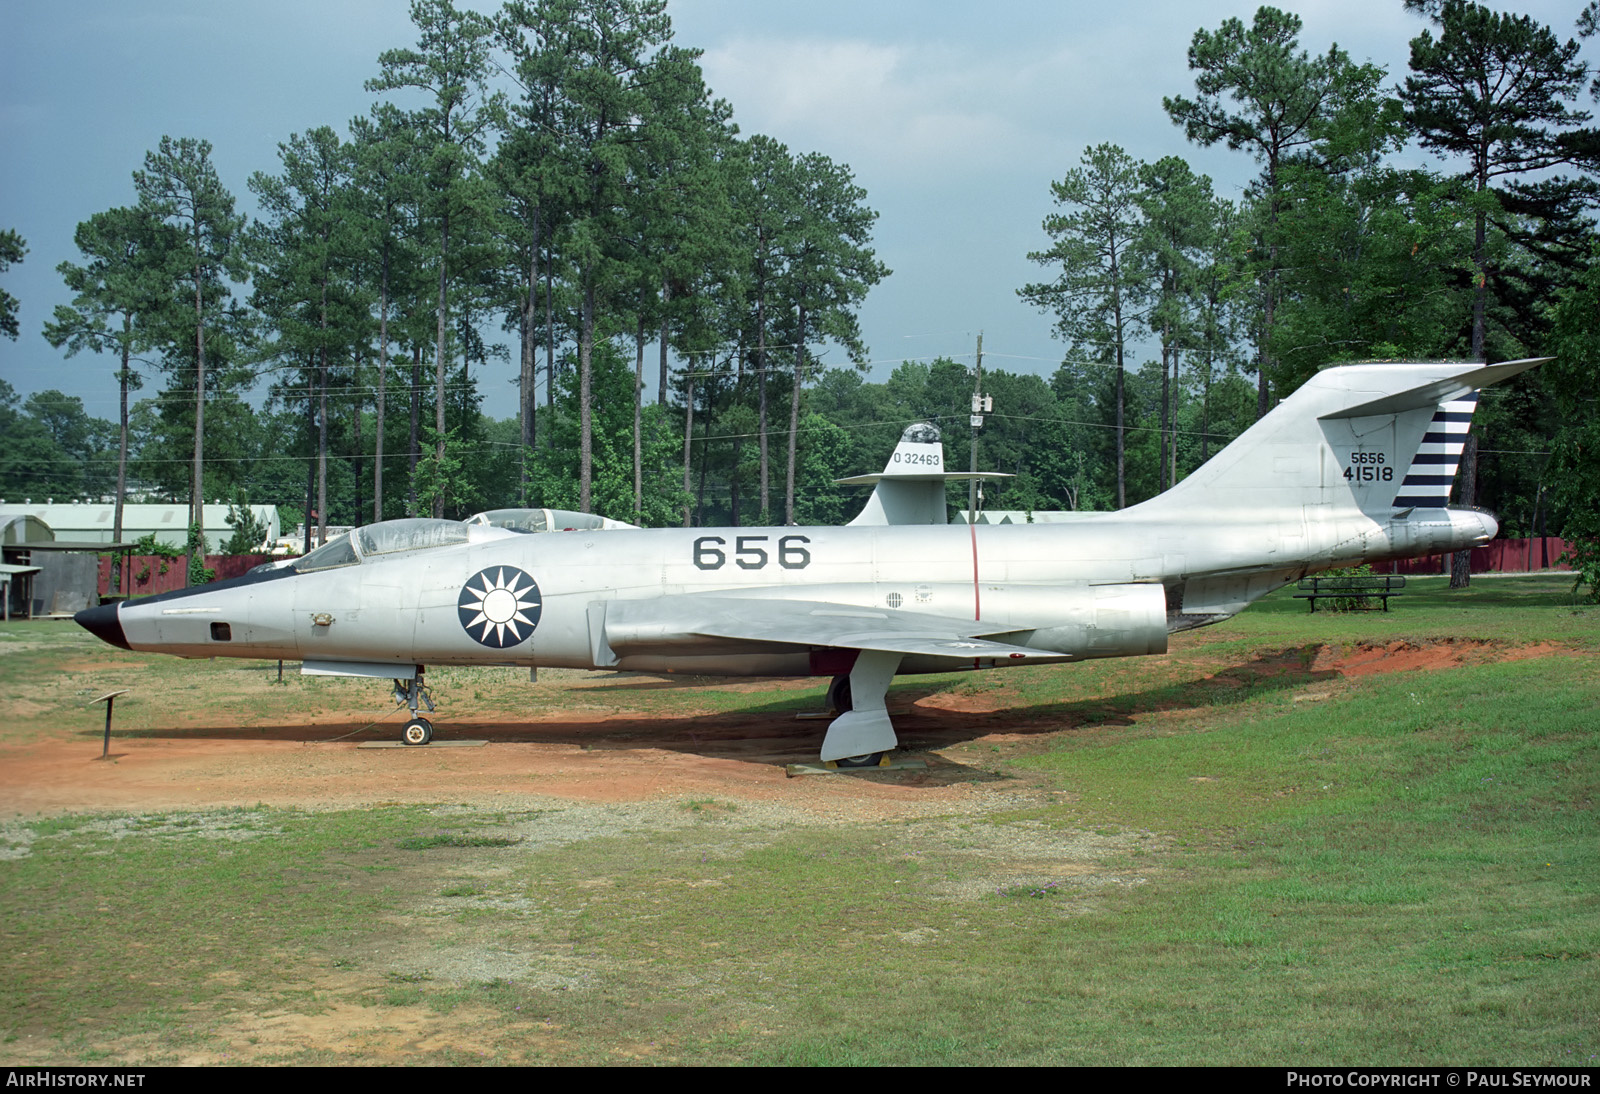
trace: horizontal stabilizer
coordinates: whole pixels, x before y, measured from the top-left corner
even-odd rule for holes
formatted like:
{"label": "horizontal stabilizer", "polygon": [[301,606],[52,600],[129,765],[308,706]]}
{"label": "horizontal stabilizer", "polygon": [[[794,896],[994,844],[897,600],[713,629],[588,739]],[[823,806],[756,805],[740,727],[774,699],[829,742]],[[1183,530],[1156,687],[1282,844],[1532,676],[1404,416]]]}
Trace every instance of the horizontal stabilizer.
{"label": "horizontal stabilizer", "polygon": [[[1458,364],[1446,367],[1454,370],[1452,375],[1432,380],[1407,389],[1321,415],[1325,419],[1355,418],[1399,413],[1420,408],[1439,405],[1509,378],[1553,358],[1544,357],[1523,359],[1490,365]],[[1349,370],[1381,366],[1344,366]],[[1416,369],[1430,366],[1409,366]]]}

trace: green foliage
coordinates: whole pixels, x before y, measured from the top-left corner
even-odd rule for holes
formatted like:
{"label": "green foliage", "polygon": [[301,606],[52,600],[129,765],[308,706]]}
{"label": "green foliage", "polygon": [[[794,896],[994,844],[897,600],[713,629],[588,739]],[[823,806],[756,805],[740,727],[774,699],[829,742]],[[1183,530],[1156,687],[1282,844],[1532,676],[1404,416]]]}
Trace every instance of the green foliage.
{"label": "green foliage", "polygon": [[54,498],[64,501],[109,492],[115,481],[114,454],[107,450],[114,445],[114,426],[86,415],[81,399],[51,389],[29,396],[18,409],[15,389],[0,379],[0,472],[0,495],[9,498]]}
{"label": "green foliage", "polygon": [[1048,216],[1042,226],[1054,241],[1050,250],[1031,253],[1029,259],[1047,266],[1060,265],[1060,274],[1051,281],[1026,285],[1018,295],[1042,310],[1056,312],[1056,334],[1072,343],[1074,356],[1082,355],[1115,366],[1115,445],[1116,505],[1126,505],[1125,350],[1131,324],[1151,289],[1141,262],[1140,165],[1118,146],[1103,144],[1085,151],[1080,167],[1052,186],[1055,202],[1070,211]]}
{"label": "green foliage", "polygon": [[1558,560],[1570,566],[1574,574],[1573,591],[1575,596],[1586,584],[1589,588],[1585,598],[1591,603],[1600,603],[1600,540],[1590,533],[1588,537],[1570,540],[1568,548]]}
{"label": "green foliage", "polygon": [[1055,203],[1068,211],[1047,216],[1042,225],[1054,242],[1049,250],[1031,253],[1028,259],[1049,267],[1060,265],[1060,273],[1050,281],[1023,286],[1018,295],[1041,310],[1055,312],[1057,335],[1072,343],[1095,342],[1102,333],[1111,334],[1119,367],[1127,323],[1142,304],[1147,285],[1134,251],[1141,224],[1139,172],[1142,166],[1117,145],[1102,145],[1084,151],[1080,166],[1051,187]]}
{"label": "green foliage", "polygon": [[[1299,48],[1300,17],[1268,6],[1259,7],[1248,30],[1238,18],[1227,19],[1216,31],[1196,30],[1188,55],[1190,69],[1196,71],[1197,100],[1176,96],[1162,100],[1173,123],[1182,126],[1188,139],[1205,147],[1223,141],[1233,150],[1248,149],[1266,164],[1270,175],[1288,157],[1321,139],[1342,98],[1349,94],[1351,82],[1369,75],[1354,71],[1347,54],[1335,47],[1318,58]],[[1236,104],[1237,112],[1230,112],[1229,103]]]}
{"label": "green foliage", "polygon": [[[1258,417],[1269,409],[1269,384],[1277,367],[1271,356],[1277,333],[1279,303],[1285,291],[1280,281],[1289,264],[1283,251],[1281,220],[1285,168],[1293,162],[1331,171],[1369,156],[1389,114],[1373,100],[1383,73],[1373,65],[1356,65],[1335,45],[1320,57],[1299,48],[1300,17],[1265,5],[1258,9],[1248,30],[1238,18],[1227,19],[1217,31],[1197,30],[1189,51],[1189,68],[1196,72],[1197,100],[1180,96],[1163,99],[1167,113],[1191,141],[1206,147],[1223,141],[1231,149],[1248,151],[1263,165],[1263,175],[1255,189],[1256,208],[1246,223],[1253,237],[1245,269],[1253,283],[1253,330],[1258,372]],[[1285,377],[1280,396],[1293,390],[1293,378]]]}
{"label": "green foliage", "polygon": [[[1347,611],[1365,610],[1371,606],[1371,598],[1364,596],[1339,596],[1320,601],[1327,610],[1342,612]],[[1372,576],[1375,572],[1370,564],[1363,563],[1359,565],[1341,569],[1336,572],[1322,575],[1326,578],[1359,578]]]}
{"label": "green foliage", "polygon": [[860,501],[854,495],[852,488],[835,486],[833,480],[853,474],[851,459],[853,447],[848,432],[813,411],[808,411],[801,419],[796,489],[795,520],[800,525],[839,525],[847,523],[860,510]]}
{"label": "green foliage", "polygon": [[1595,394],[1600,385],[1600,243],[1595,243],[1588,267],[1579,281],[1563,292],[1555,310],[1554,329],[1556,359],[1543,366],[1544,380],[1564,414],[1555,442],[1550,479],[1555,502],[1566,509],[1562,536],[1571,543],[1568,558],[1575,571],[1574,591],[1587,584],[1590,602],[1600,602],[1600,480],[1600,407]]}
{"label": "green foliage", "polygon": [[189,526],[186,545],[188,558],[187,586],[203,585],[216,579],[216,569],[205,566],[206,549],[204,536],[199,522],[192,522]]}
{"label": "green foliage", "polygon": [[473,489],[469,479],[463,474],[463,465],[471,448],[460,439],[458,428],[452,428],[444,434],[442,446],[439,432],[431,425],[423,427],[424,445],[413,478],[413,486],[422,510],[464,515],[471,512],[481,500]]}
{"label": "green foliage", "polygon": [[[5,272],[10,266],[21,262],[27,251],[27,245],[18,232],[12,229],[0,230],[0,272]],[[0,334],[15,341],[19,334],[18,310],[20,302],[8,292],[0,289]]]}
{"label": "green foliage", "polygon": [[118,377],[132,390],[143,385],[140,376],[131,366],[135,357],[149,348],[169,284],[164,284],[165,266],[179,241],[173,238],[173,229],[142,207],[119,207],[95,214],[78,225],[73,239],[85,262],[81,265],[63,261],[56,269],[75,296],[71,305],[59,305],[42,333],[52,346],[64,348],[69,358],[84,350],[117,353],[120,358]]}
{"label": "green foliage", "polygon": [[155,556],[167,559],[175,559],[183,557],[185,549],[159,541],[156,533],[152,532],[134,541],[133,554],[143,556]]}
{"label": "green foliage", "polygon": [[228,522],[232,530],[230,537],[222,546],[222,554],[242,555],[258,552],[268,533],[267,523],[258,517],[249,503],[247,492],[240,491],[229,505]]}
{"label": "green foliage", "polygon": [[[659,405],[642,408],[643,511],[633,517],[632,425],[634,378],[626,359],[613,342],[597,342],[592,355],[593,390],[591,512],[652,527],[680,524],[685,497],[681,476],[681,437],[671,417]],[[561,379],[554,415],[545,431],[549,444],[528,455],[530,475],[544,507],[580,510],[582,500],[579,489],[579,376],[572,370]]]}
{"label": "green foliage", "polygon": [[[1460,175],[1476,196],[1473,204],[1471,356],[1482,361],[1496,340],[1494,307],[1520,295],[1532,303],[1548,291],[1532,286],[1500,249],[1520,237],[1534,243],[1544,261],[1561,260],[1563,247],[1523,219],[1531,213],[1537,221],[1560,220],[1571,213],[1561,207],[1595,197],[1594,185],[1558,178],[1529,183],[1521,177],[1570,162],[1595,133],[1581,128],[1590,116],[1571,105],[1583,89],[1587,73],[1576,41],[1561,42],[1550,30],[1528,17],[1500,13],[1468,0],[1444,0],[1432,13],[1440,34],[1426,30],[1411,42],[1411,74],[1402,88],[1408,126],[1423,146],[1463,165]],[[1498,356],[1516,356],[1521,349],[1514,343],[1492,348]],[[1515,301],[1511,315],[1512,337],[1521,332]]]}
{"label": "green foliage", "polygon": [[1285,262],[1280,281],[1283,298],[1272,340],[1280,391],[1291,391],[1328,363],[1372,359],[1438,359],[1467,352],[1461,335],[1470,324],[1468,296],[1456,290],[1470,265],[1471,223],[1457,184],[1420,171],[1404,172],[1378,166],[1340,175],[1293,164],[1282,172],[1281,244]]}
{"label": "green foliage", "polygon": [[[599,376],[630,348],[659,339],[694,383],[695,435],[683,468],[682,418],[665,410],[675,385],[663,375],[660,407],[641,413],[643,521],[678,523],[688,472],[698,520],[846,520],[861,492],[831,485],[838,473],[877,470],[905,423],[932,419],[945,427],[952,465],[965,465],[968,372],[956,362],[914,363],[880,384],[818,365],[823,342],[863,359],[858,313],[868,289],[888,273],[870,248],[876,215],[847,165],[733,129],[730,104],[711,98],[694,49],[677,46],[660,0],[513,0],[492,17],[441,0],[412,4],[413,46],[382,52],[368,87],[381,98],[348,132],[313,123],[284,141],[274,173],[250,176],[263,221],[247,232],[202,140],[164,138],[134,178],[138,202],[92,215],[77,226],[78,260],[58,268],[73,298],[43,328],[62,353],[106,352],[124,395],[160,367],[165,391],[130,411],[131,480],[155,496],[253,497],[301,505],[307,461],[325,457],[326,487],[314,479],[308,506],[341,523],[408,511],[409,361],[430,357],[436,446],[427,444],[417,485],[451,511],[540,500],[630,517],[633,425],[613,418],[639,395]],[[1402,104],[1382,90],[1381,72],[1334,49],[1302,49],[1300,17],[1271,7],[1195,32],[1187,58],[1195,89],[1164,104],[1190,141],[1249,153],[1263,172],[1238,205],[1217,200],[1178,155],[1141,166],[1115,145],[1096,144],[1054,189],[1043,280],[1020,293],[1051,316],[1070,358],[1049,378],[988,370],[998,407],[980,434],[980,463],[1016,476],[986,488],[991,508],[1105,508],[1146,497],[1200,464],[1266,406],[1330,362],[1376,357],[1526,356],[1554,351],[1558,314],[1586,268],[1597,187],[1564,167],[1594,172],[1594,130],[1578,108],[1585,77],[1576,48],[1532,20],[1458,0],[1415,0],[1432,27],[1416,39]],[[1547,519],[1583,542],[1592,406],[1551,402],[1535,376],[1479,406],[1480,498],[1512,534]],[[104,496],[114,491],[114,430],[53,391],[0,401],[0,495],[26,497]],[[495,422],[480,412],[473,368],[494,348],[486,326],[498,315],[523,343],[520,415]],[[1385,158],[1408,137],[1446,158],[1448,173],[1391,168]],[[551,372],[577,373],[575,396],[558,374],[538,409],[534,351],[550,346]],[[1159,363],[1125,360],[1129,326],[1157,332]],[[794,490],[779,509],[774,433],[792,450]],[[374,416],[382,397],[383,497],[373,506]],[[26,253],[16,231],[0,232],[0,271]],[[228,285],[250,275],[252,309],[240,307]],[[270,368],[267,407],[243,393]],[[16,337],[15,301],[4,296],[0,330]],[[489,82],[497,67],[515,84],[508,101]],[[1594,3],[1586,6],[1578,30],[1593,32]],[[1260,382],[1252,409],[1241,371]],[[1552,436],[1560,473],[1543,463]]]}

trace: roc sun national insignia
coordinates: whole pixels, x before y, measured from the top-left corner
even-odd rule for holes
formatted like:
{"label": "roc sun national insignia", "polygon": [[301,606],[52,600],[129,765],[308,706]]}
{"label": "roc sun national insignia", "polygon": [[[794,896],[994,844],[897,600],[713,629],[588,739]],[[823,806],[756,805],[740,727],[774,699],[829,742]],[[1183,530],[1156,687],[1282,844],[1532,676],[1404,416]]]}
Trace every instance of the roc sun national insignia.
{"label": "roc sun national insignia", "polygon": [[459,618],[468,635],[485,647],[504,649],[519,644],[532,634],[540,618],[541,600],[538,586],[531,576],[516,567],[498,566],[484,569],[469,579],[463,588],[458,601]]}

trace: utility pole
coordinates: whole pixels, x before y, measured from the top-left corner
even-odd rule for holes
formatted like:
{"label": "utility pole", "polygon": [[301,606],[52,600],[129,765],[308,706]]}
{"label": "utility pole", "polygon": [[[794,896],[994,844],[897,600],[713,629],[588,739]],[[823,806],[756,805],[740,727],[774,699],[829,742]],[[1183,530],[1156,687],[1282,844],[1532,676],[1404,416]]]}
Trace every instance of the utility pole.
{"label": "utility pole", "polygon": [[982,331],[977,337],[975,383],[969,420],[971,431],[971,443],[970,470],[974,475],[969,484],[969,525],[975,524],[979,485],[976,477],[978,457],[978,431],[983,423],[983,413],[992,409],[992,397],[986,397],[981,394],[982,358]]}

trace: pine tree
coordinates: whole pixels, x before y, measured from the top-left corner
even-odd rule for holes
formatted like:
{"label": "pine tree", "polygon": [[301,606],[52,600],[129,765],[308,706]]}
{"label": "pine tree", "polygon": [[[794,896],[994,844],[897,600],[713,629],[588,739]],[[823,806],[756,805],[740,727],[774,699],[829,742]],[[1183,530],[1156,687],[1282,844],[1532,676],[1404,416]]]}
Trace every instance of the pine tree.
{"label": "pine tree", "polygon": [[866,191],[855,184],[851,169],[815,152],[794,161],[794,184],[798,216],[783,239],[785,266],[779,290],[787,307],[793,309],[790,333],[795,349],[786,467],[785,523],[795,522],[795,480],[801,397],[809,365],[809,343],[826,339],[843,347],[860,367],[864,368],[867,351],[861,339],[857,309],[870,288],[892,272],[874,256],[869,244],[877,213],[865,204]]}
{"label": "pine tree", "polygon": [[[426,180],[424,214],[434,227],[437,242],[438,282],[435,336],[435,460],[440,467],[445,465],[447,337],[451,326],[450,295],[453,233],[460,234],[468,223],[490,216],[492,197],[480,178],[479,158],[502,110],[502,98],[488,89],[493,23],[473,10],[458,11],[450,0],[413,0],[410,16],[419,33],[418,48],[388,50],[379,56],[380,75],[366,82],[368,91],[414,90],[424,93],[432,102],[408,116],[422,138]],[[442,517],[446,490],[434,492],[433,515]]]}
{"label": "pine tree", "polygon": [[136,355],[150,348],[153,312],[164,303],[160,261],[174,249],[176,241],[161,236],[172,231],[139,208],[113,208],[77,225],[74,240],[85,261],[81,266],[65,261],[56,268],[75,295],[72,304],[58,306],[43,335],[55,348],[64,348],[69,359],[81,350],[116,353],[119,359],[119,450],[114,512],[113,541],[121,542],[126,491],[129,435],[129,392],[142,386],[142,380],[133,366]]}
{"label": "pine tree", "polygon": [[[11,265],[21,263],[27,251],[26,243],[14,229],[0,230],[0,272],[6,271]],[[19,324],[18,317],[19,301],[8,292],[0,289],[0,333],[14,341],[19,337]]]}
{"label": "pine tree", "polygon": [[[1402,90],[1407,119],[1423,145],[1444,157],[1466,160],[1462,176],[1474,193],[1473,283],[1470,352],[1473,360],[1487,360],[1491,304],[1506,291],[1504,273],[1492,257],[1489,227],[1494,220],[1513,233],[1522,233],[1514,215],[1532,213],[1537,221],[1566,221],[1568,230],[1556,234],[1587,239],[1584,218],[1562,208],[1591,188],[1581,180],[1522,182],[1517,177],[1572,162],[1577,151],[1595,139],[1583,126],[1590,116],[1570,106],[1587,84],[1588,67],[1578,59],[1578,42],[1564,42],[1530,17],[1506,15],[1465,0],[1444,0],[1435,13],[1439,37],[1426,30],[1411,42],[1411,70]],[[1476,500],[1477,432],[1469,435],[1457,487],[1459,500],[1468,505]],[[1464,587],[1470,583],[1470,551],[1453,556],[1450,587]],[[1523,240],[1534,241],[1541,235],[1537,228]]]}
{"label": "pine tree", "polygon": [[1147,278],[1140,265],[1142,225],[1139,174],[1142,166],[1118,146],[1103,144],[1085,151],[1080,166],[1051,187],[1056,203],[1070,211],[1046,216],[1042,226],[1055,242],[1049,250],[1029,254],[1029,259],[1047,267],[1059,264],[1062,272],[1052,281],[1023,286],[1018,295],[1043,311],[1053,311],[1057,317],[1055,333],[1075,345],[1094,345],[1098,356],[1109,355],[1115,366],[1115,455],[1118,509],[1127,505],[1125,350],[1131,324],[1141,317],[1148,290]]}
{"label": "pine tree", "polygon": [[289,360],[315,364],[315,371],[307,370],[305,394],[316,406],[316,507],[319,542],[325,542],[329,514],[328,481],[329,418],[328,395],[333,364],[354,358],[357,344],[365,340],[366,304],[350,277],[362,244],[355,190],[353,149],[327,127],[319,127],[279,145],[283,174],[275,177],[258,171],[248,182],[270,220],[259,233],[260,267],[254,297],[255,305],[273,316],[278,333],[277,353]]}
{"label": "pine tree", "polygon": [[[1498,182],[1572,162],[1574,149],[1569,138],[1579,134],[1589,115],[1570,106],[1586,84],[1587,66],[1577,59],[1577,41],[1560,42],[1552,32],[1529,17],[1501,14],[1465,0],[1445,0],[1437,14],[1439,37],[1426,30],[1411,42],[1411,74],[1402,88],[1407,120],[1422,144],[1443,157],[1466,161],[1462,176],[1475,192],[1471,353],[1473,360],[1485,361],[1488,314],[1498,275],[1489,256],[1488,228],[1507,194]],[[1525,188],[1518,196],[1533,196]]]}
{"label": "pine tree", "polygon": [[[1204,147],[1224,141],[1230,149],[1250,151],[1262,165],[1261,193],[1265,208],[1262,224],[1265,255],[1261,265],[1263,315],[1257,357],[1259,418],[1269,409],[1269,381],[1273,365],[1268,347],[1275,329],[1280,273],[1278,222],[1282,204],[1282,172],[1291,159],[1308,155],[1322,138],[1343,104],[1360,99],[1381,80],[1382,72],[1371,65],[1355,66],[1336,45],[1317,58],[1299,48],[1300,17],[1264,5],[1258,9],[1248,30],[1239,18],[1227,19],[1217,31],[1197,30],[1189,50],[1189,67],[1196,72],[1197,99],[1170,96],[1162,101],[1173,122],[1182,126],[1188,139]],[[1225,100],[1239,105],[1231,111]]]}
{"label": "pine tree", "polygon": [[1177,446],[1175,397],[1180,387],[1178,373],[1181,352],[1193,341],[1192,329],[1199,253],[1206,239],[1212,207],[1211,180],[1206,175],[1195,176],[1185,160],[1170,155],[1140,170],[1140,204],[1143,214],[1143,232],[1139,245],[1142,255],[1140,264],[1152,281],[1153,294],[1145,322],[1161,343],[1162,362],[1161,429],[1161,472],[1157,479],[1162,490],[1176,481]]}
{"label": "pine tree", "polygon": [[[162,137],[157,150],[146,154],[144,170],[135,172],[134,181],[142,212],[177,230],[168,236],[174,243],[165,271],[170,286],[188,296],[191,305],[184,320],[173,314],[166,338],[170,359],[180,363],[192,347],[195,382],[195,401],[191,493],[191,526],[197,530],[199,550],[204,551],[204,415],[207,385],[206,356],[208,331],[230,320],[232,295],[226,281],[243,282],[249,274],[244,248],[245,217],[235,214],[233,197],[223,186],[210,160],[211,145],[202,139]],[[192,584],[201,567],[192,550],[187,563]]]}

